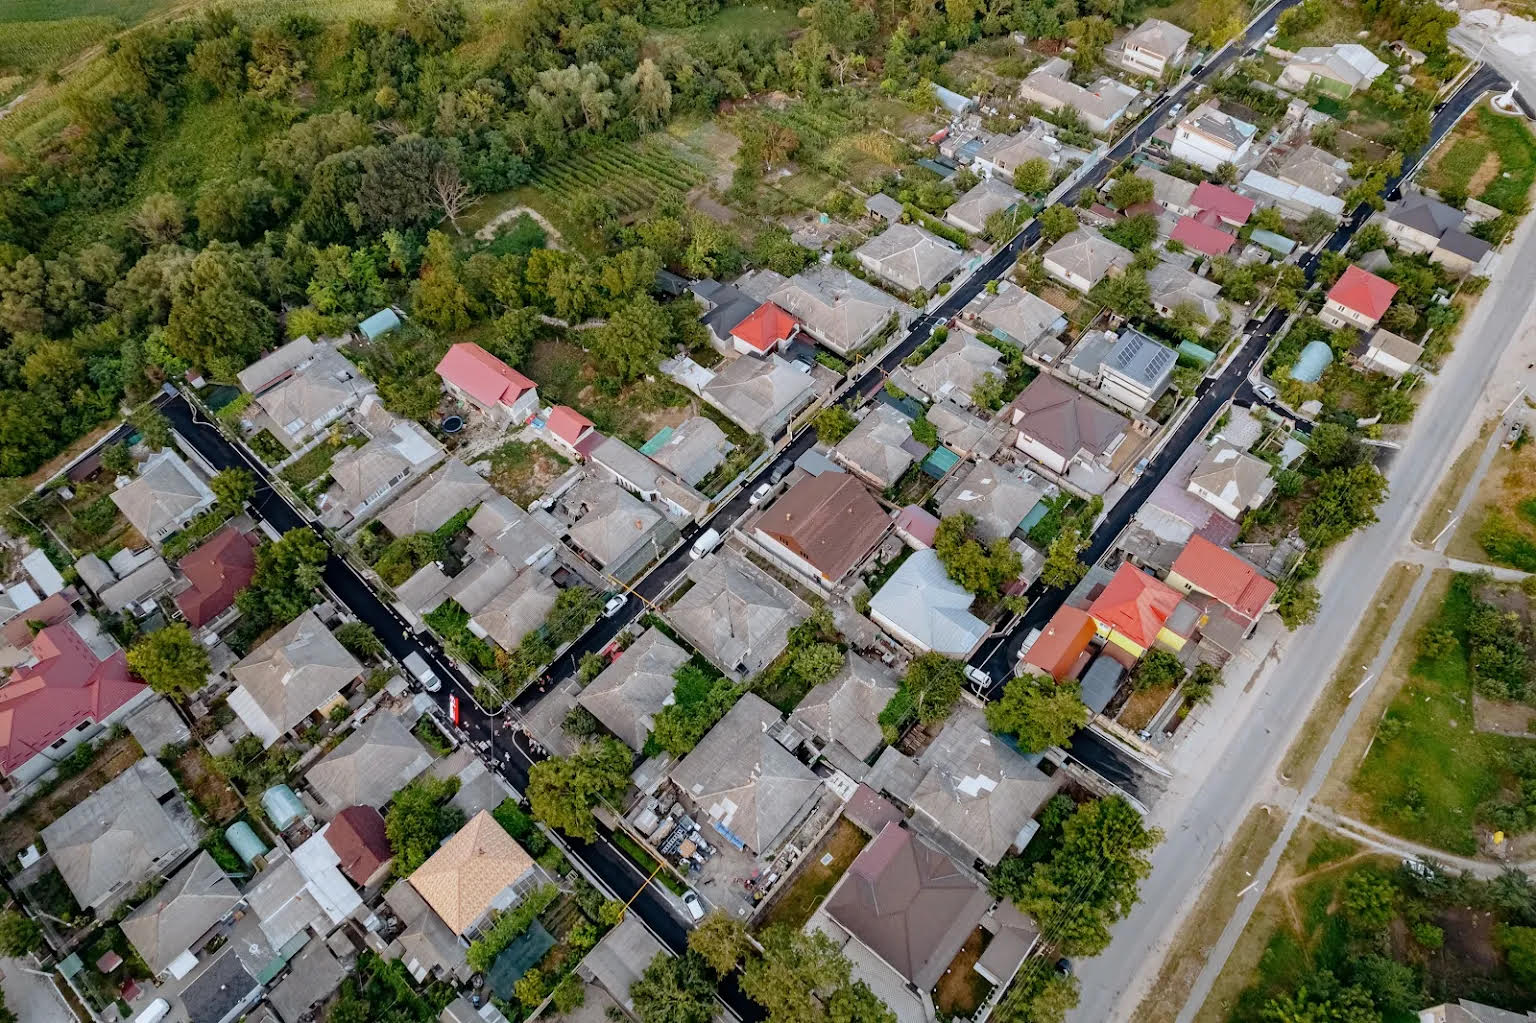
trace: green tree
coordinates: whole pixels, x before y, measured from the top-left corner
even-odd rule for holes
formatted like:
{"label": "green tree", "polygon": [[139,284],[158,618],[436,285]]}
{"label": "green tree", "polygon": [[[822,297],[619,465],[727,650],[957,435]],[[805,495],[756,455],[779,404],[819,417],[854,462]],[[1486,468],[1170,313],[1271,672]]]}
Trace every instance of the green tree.
{"label": "green tree", "polygon": [[33,919],[16,910],[6,910],[0,913],[0,955],[16,958],[38,951],[42,946],[42,929]]}
{"label": "green tree", "polygon": [[589,350],[607,370],[625,382],[632,381],[655,371],[673,337],[673,321],[666,311],[648,293],[631,297],[614,311],[604,327],[590,333]]}
{"label": "green tree", "polygon": [[542,973],[537,967],[531,967],[514,983],[514,995],[519,1004],[526,1010],[530,1011],[541,1003],[549,992]]}
{"label": "green tree", "polygon": [[1043,193],[1050,187],[1053,175],[1049,162],[1042,157],[1029,158],[1015,168],[1013,179],[1015,189],[1030,195]]}
{"label": "green tree", "polygon": [[1025,675],[1009,680],[1001,697],[986,706],[986,719],[993,732],[1016,734],[1021,748],[1030,752],[1041,752],[1053,746],[1064,746],[1072,735],[1086,724],[1091,713],[1081,700],[1079,687],[1075,681],[1058,685],[1053,679],[1032,675]]}
{"label": "green tree", "polygon": [[1079,985],[1076,977],[1059,973],[1049,967],[1044,958],[1036,958],[1026,962],[1016,981],[1017,991],[1003,1001],[994,1016],[1001,1023],[1063,1023],[1068,1013],[1077,1006],[1079,999]]}
{"label": "green tree", "polygon": [[1124,799],[1114,795],[1082,805],[1064,825],[1062,840],[1049,859],[1037,865],[1025,882],[1017,905],[1038,920],[1059,921],[1056,932],[1060,949],[1068,955],[1094,955],[1109,945],[1109,926],[1129,912],[1139,898],[1139,882],[1150,872],[1149,853],[1163,837],[1158,829],[1147,829],[1134,809]]}
{"label": "green tree", "polygon": [[956,700],[960,698],[964,685],[963,662],[935,652],[929,652],[919,655],[911,661],[901,686],[910,699],[911,706],[919,721],[924,724],[935,724],[947,718]]}
{"label": "green tree", "polygon": [[981,408],[996,412],[1011,397],[1007,377],[991,371],[986,371],[972,387],[971,396],[974,403]]}
{"label": "green tree", "polygon": [[171,444],[172,432],[169,421],[159,409],[146,404],[132,414],[130,422],[138,432],[144,444],[152,450],[157,451],[164,449]]}
{"label": "green tree", "polygon": [[1504,953],[1511,973],[1519,984],[1528,989],[1536,986],[1536,928],[1500,925],[1496,933],[1497,944]]}
{"label": "green tree", "polygon": [[1121,209],[1153,200],[1154,186],[1152,181],[1129,172],[1125,172],[1119,177],[1110,188],[1108,194],[1111,201],[1117,209]]}
{"label": "green tree", "polygon": [[1315,620],[1320,607],[1321,596],[1316,586],[1309,581],[1287,578],[1278,585],[1275,599],[1277,612],[1285,626],[1292,631]]}
{"label": "green tree", "polygon": [[188,695],[198,690],[206,683],[210,669],[210,660],[206,648],[193,637],[185,623],[176,623],[141,637],[127,653],[128,666],[157,692],[173,695]]}
{"label": "green tree", "polygon": [[372,628],[365,623],[358,621],[349,621],[337,627],[334,631],[335,638],[348,652],[361,659],[371,659],[383,656],[386,649]]}
{"label": "green tree", "polygon": [[996,597],[1007,584],[1017,579],[1022,571],[1022,558],[1008,544],[1006,539],[999,539],[986,546],[970,535],[976,519],[968,514],[962,513],[945,517],[935,531],[934,547],[950,578],[979,596]]}
{"label": "green tree", "polygon": [[414,312],[424,323],[440,331],[451,332],[464,329],[472,323],[479,307],[461,277],[460,261],[448,236],[439,231],[430,231],[428,237],[419,280],[415,283]]}
{"label": "green tree", "polygon": [[1081,561],[1079,554],[1087,545],[1087,540],[1076,525],[1066,525],[1048,545],[1040,579],[1048,586],[1058,588],[1068,588],[1075,585],[1087,571],[1087,566]]}
{"label": "green tree", "polygon": [[834,445],[847,436],[859,423],[843,405],[831,405],[817,413],[812,423],[820,443]]}
{"label": "green tree", "polygon": [[596,839],[597,831],[592,812],[599,802],[617,803],[628,786],[631,763],[631,751],[622,743],[609,737],[587,744],[571,756],[550,758],[530,767],[527,795],[531,812],[540,820],[572,837],[591,841]]}
{"label": "green tree", "polygon": [[218,473],[210,479],[209,486],[221,507],[232,512],[241,509],[254,493],[256,483],[255,478],[249,471],[238,467],[231,467]]}
{"label": "green tree", "polygon": [[1397,889],[1389,878],[1370,872],[1356,872],[1348,877],[1345,883],[1341,906],[1345,918],[1356,934],[1367,935],[1383,930],[1391,921],[1396,914]]}
{"label": "green tree", "polygon": [[170,351],[190,365],[205,368],[218,378],[230,378],[256,358],[276,335],[276,321],[266,303],[259,297],[261,288],[250,258],[236,246],[215,241],[192,259],[189,270],[176,278],[171,289],[171,304],[164,337]]}
{"label": "green tree", "polygon": [[554,1009],[561,1014],[569,1014],[583,1006],[585,998],[585,985],[574,972],[565,976],[555,988],[552,994]]}
{"label": "green tree", "polygon": [[863,1023],[894,1023],[895,1016],[872,999],[860,996],[851,980],[851,966],[836,944],[819,930],[807,933],[779,924],[768,927],[761,935],[762,955],[749,959],[742,969],[741,988],[746,995],[765,1008],[770,1023],[816,1023],[835,1020],[833,1012],[839,1009],[857,1014],[840,1017]]}
{"label": "green tree", "polygon": [[715,984],[701,958],[692,952],[676,958],[664,951],[658,953],[639,978],[631,985],[629,993],[640,1023],[710,1023],[715,1014]]}
{"label": "green tree", "polygon": [[320,583],[329,551],[325,543],[309,528],[297,527],[275,542],[264,545],[256,551],[256,567],[251,584],[237,595],[237,603],[244,615],[261,625],[287,624],[314,604],[314,590]]}
{"label": "green tree", "polygon": [[1137,665],[1132,675],[1132,686],[1139,691],[1175,685],[1184,678],[1184,668],[1177,656],[1163,649],[1157,648],[1148,651]]}
{"label": "green tree", "polygon": [[753,950],[753,945],[744,923],[718,910],[711,913],[691,931],[688,937],[688,949],[695,953],[719,976],[724,976],[734,971]]}
{"label": "green tree", "polygon": [[1315,495],[1302,510],[1298,520],[1298,534],[1312,548],[1325,548],[1342,540],[1356,530],[1376,521],[1375,507],[1387,494],[1387,481],[1371,464],[1359,464],[1350,467],[1331,470],[1321,475]]}
{"label": "green tree", "polygon": [[1048,245],[1056,242],[1078,228],[1079,224],[1076,213],[1072,209],[1058,204],[1043,210],[1039,217],[1042,237]]}
{"label": "green tree", "polygon": [[113,443],[103,448],[101,460],[103,467],[110,472],[118,475],[131,474],[136,466],[129,448],[125,443]]}
{"label": "green tree", "polygon": [[464,824],[464,813],[447,804],[460,786],[457,778],[439,779],[423,775],[395,794],[385,817],[386,835],[395,858],[395,872],[401,876],[409,875],[435,852],[444,839]]}
{"label": "green tree", "polygon": [[1293,994],[1285,994],[1272,999],[1266,1004],[1259,1017],[1262,1023],[1381,1023],[1381,1014],[1374,1005],[1368,993],[1360,987],[1341,987],[1327,971],[1321,971]]}

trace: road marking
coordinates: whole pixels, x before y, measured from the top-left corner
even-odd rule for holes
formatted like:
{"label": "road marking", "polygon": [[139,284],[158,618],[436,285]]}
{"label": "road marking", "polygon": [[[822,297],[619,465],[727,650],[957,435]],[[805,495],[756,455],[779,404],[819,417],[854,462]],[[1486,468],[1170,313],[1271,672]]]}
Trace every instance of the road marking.
{"label": "road marking", "polygon": [[1352,699],[1375,678],[1375,672],[1367,675],[1355,689],[1350,692],[1348,699]]}
{"label": "road marking", "polygon": [[1437,547],[1442,537],[1458,522],[1461,516],[1456,514],[1434,538],[1431,545],[1433,547]]}

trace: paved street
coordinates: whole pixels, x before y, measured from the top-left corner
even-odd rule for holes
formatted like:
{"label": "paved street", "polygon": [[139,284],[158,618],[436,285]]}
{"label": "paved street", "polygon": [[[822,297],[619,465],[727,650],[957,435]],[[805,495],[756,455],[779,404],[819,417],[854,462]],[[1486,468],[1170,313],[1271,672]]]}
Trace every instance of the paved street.
{"label": "paved street", "polygon": [[1387,472],[1392,487],[1375,523],[1332,552],[1317,582],[1324,598],[1318,620],[1283,643],[1282,655],[1253,684],[1240,717],[1197,726],[1173,759],[1175,778],[1149,818],[1168,835],[1153,857],[1153,874],[1142,886],[1142,902],[1114,929],[1114,941],[1107,953],[1079,964],[1084,997],[1073,1021],[1127,1020],[1154,977],[1186,913],[1195,903],[1206,873],[1251,807],[1274,796],[1285,782],[1275,777],[1282,757],[1316,701],[1387,570],[1401,555],[1442,474],[1458,452],[1457,434],[1476,431],[1479,401],[1486,396],[1502,408],[1518,386],[1507,373],[1493,382],[1502,353],[1515,337],[1532,333],[1525,324],[1534,295],[1520,269],[1536,262],[1536,235],[1530,217],[1500,256],[1503,271],[1463,324],[1458,345],[1426,393],[1403,446]]}

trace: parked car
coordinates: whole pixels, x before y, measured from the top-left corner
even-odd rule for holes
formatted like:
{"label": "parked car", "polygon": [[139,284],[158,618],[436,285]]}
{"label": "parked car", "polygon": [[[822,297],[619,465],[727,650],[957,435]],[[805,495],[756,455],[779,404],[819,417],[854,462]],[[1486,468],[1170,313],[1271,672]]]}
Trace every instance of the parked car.
{"label": "parked car", "polygon": [[1276,390],[1268,384],[1258,384],[1255,389],[1259,397],[1265,401],[1270,402],[1276,401],[1278,397]]}
{"label": "parked car", "polygon": [[773,468],[770,474],[770,481],[775,484],[781,482],[786,475],[793,469],[794,464],[790,459],[785,459],[778,462]]}
{"label": "parked car", "polygon": [[757,487],[750,496],[749,501],[749,506],[756,507],[765,501],[772,492],[774,485],[770,482],[765,482]]}
{"label": "parked car", "polygon": [[965,677],[982,689],[989,689],[992,685],[992,680],[990,675],[986,672],[974,666],[967,664],[963,670]]}
{"label": "parked car", "polygon": [[603,618],[610,618],[617,614],[627,603],[627,594],[621,593],[616,593],[608,599],[603,610]]}
{"label": "parked car", "polygon": [[406,656],[403,661],[404,666],[413,678],[428,692],[437,692],[441,687],[441,681],[427,664],[419,652],[413,651]]}
{"label": "parked car", "polygon": [[692,920],[697,921],[702,920],[705,915],[704,910],[697,895],[691,890],[685,892],[682,898],[683,903]]}
{"label": "parked car", "polygon": [[722,540],[721,532],[714,528],[710,528],[696,539],[690,550],[690,559],[698,560],[706,556],[718,547]]}

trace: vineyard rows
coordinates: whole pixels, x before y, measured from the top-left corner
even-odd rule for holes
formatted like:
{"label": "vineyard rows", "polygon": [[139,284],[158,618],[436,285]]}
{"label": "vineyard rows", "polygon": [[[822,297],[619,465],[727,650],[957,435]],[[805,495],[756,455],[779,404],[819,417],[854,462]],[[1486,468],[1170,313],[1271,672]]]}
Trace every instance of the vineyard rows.
{"label": "vineyard rows", "polygon": [[664,148],[653,146],[637,149],[621,146],[612,146],[546,166],[534,176],[532,184],[566,210],[584,194],[595,193],[610,201],[620,216],[650,207],[669,195],[682,195],[704,178],[699,169]]}

